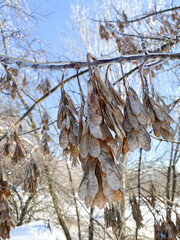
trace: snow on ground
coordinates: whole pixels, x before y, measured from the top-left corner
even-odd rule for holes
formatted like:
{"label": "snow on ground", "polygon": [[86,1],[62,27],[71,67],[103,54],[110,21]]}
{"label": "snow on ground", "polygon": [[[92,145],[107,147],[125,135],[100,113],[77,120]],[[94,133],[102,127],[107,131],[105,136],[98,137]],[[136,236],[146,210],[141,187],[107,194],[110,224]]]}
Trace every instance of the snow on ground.
{"label": "snow on ground", "polygon": [[33,222],[16,228],[11,230],[10,235],[10,239],[13,240],[66,240],[66,239],[62,231],[57,229],[53,227],[51,231],[49,228],[42,222],[44,221],[40,221],[36,222]]}

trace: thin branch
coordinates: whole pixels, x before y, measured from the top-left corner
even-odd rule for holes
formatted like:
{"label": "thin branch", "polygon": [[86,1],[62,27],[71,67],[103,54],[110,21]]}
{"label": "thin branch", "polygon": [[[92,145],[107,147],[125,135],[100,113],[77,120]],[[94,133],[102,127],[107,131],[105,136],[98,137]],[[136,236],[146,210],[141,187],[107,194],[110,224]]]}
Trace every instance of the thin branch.
{"label": "thin branch", "polygon": [[[16,66],[20,68],[31,68],[35,70],[41,69],[42,70],[50,70],[55,71],[65,69],[78,69],[86,67],[88,67],[88,62],[86,61],[78,61],[58,62],[51,62],[47,63],[43,62],[36,62],[24,60],[17,58],[15,58],[0,54],[0,62],[3,64]],[[104,65],[112,63],[118,63],[121,61],[127,61],[131,62],[136,61],[159,60],[180,60],[180,53],[150,53],[147,55],[142,54],[132,55],[126,55],[114,58],[104,59],[100,59],[93,62],[89,62],[90,67],[91,66],[95,66]]]}
{"label": "thin branch", "polygon": [[133,34],[123,33],[119,31],[114,29],[111,27],[109,27],[109,30],[117,34],[119,34],[125,36],[134,37],[144,39],[149,39],[159,41],[163,41],[172,40],[176,41],[176,38],[173,38],[165,36],[163,38],[150,36],[146,36]]}
{"label": "thin branch", "polygon": [[138,171],[138,204],[137,219],[136,234],[136,240],[138,240],[138,231],[140,224],[140,201],[141,195],[140,197],[141,193],[141,186],[140,177],[141,169],[142,153],[142,148],[140,148],[139,162]]}
{"label": "thin branch", "polygon": [[154,12],[141,17],[131,20],[127,21],[130,23],[137,22],[137,21],[145,19],[149,17],[164,13],[170,11],[174,11],[178,9],[180,9],[180,6],[175,7],[171,8],[158,11],[156,11]]}
{"label": "thin branch", "polygon": [[[180,204],[173,202],[160,194],[160,193],[157,192],[154,194],[156,198],[164,204],[166,205],[166,203],[164,201],[168,202],[175,206],[176,207],[180,207]],[[151,194],[148,190],[141,186],[141,189],[150,194]]]}
{"label": "thin branch", "polygon": [[160,138],[155,137],[152,135],[149,136],[157,140],[162,141],[169,142],[173,143],[180,144],[180,141],[172,140],[167,140]]}
{"label": "thin branch", "polygon": [[[131,23],[139,21],[150,17],[153,16],[164,13],[170,11],[174,11],[180,9],[180,6],[175,7],[171,8],[170,8],[158,11],[156,11],[151,13],[138,18],[138,17],[134,19],[130,20],[127,20],[128,23]],[[88,17],[88,19],[95,22],[104,23],[106,22],[111,23],[115,23],[118,21],[116,20],[103,20],[93,19]],[[119,12],[115,9],[113,9],[117,11],[115,12]]]}

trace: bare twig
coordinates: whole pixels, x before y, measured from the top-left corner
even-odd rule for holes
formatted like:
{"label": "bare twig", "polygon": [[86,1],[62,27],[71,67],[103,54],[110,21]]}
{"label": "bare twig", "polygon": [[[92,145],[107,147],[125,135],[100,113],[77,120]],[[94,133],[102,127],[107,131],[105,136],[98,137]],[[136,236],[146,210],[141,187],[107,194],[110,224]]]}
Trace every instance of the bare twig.
{"label": "bare twig", "polygon": [[163,41],[172,40],[176,41],[176,38],[173,38],[165,36],[160,38],[161,37],[156,37],[144,35],[139,35],[133,34],[123,33],[119,31],[114,29],[115,28],[109,27],[108,29],[114,33],[119,34],[123,36],[134,37],[144,39],[149,39],[159,41]]}
{"label": "bare twig", "polygon": [[[164,201],[171,203],[173,203],[171,204],[177,207],[180,207],[180,204],[173,202],[160,194],[160,193],[157,192],[154,194],[156,198],[164,204],[166,205],[166,203]],[[141,190],[142,189],[148,193],[151,194],[148,190],[141,186]]]}
{"label": "bare twig", "polygon": [[180,6],[178,6],[176,7],[170,8],[158,11],[156,11],[141,17],[133,19],[134,20],[130,20],[127,22],[131,23],[136,22],[140,20],[146,19],[146,18],[160,14],[171,11],[174,11],[180,9]]}
{"label": "bare twig", "polygon": [[123,69],[122,63],[120,62],[121,69],[123,81],[123,84],[125,88],[126,94],[128,97],[128,92],[125,78],[124,74]]}
{"label": "bare twig", "polygon": [[[127,20],[128,23],[131,23],[139,21],[153,16],[167,12],[172,11],[174,11],[180,9],[180,6],[178,6],[176,7],[170,8],[158,11],[153,12],[151,13],[138,18],[138,17],[135,18],[131,20]],[[87,18],[95,22],[99,22],[99,23],[103,22],[101,23],[108,22],[115,23],[117,22],[116,20],[112,21],[114,20],[110,21],[106,20],[107,21],[103,20],[99,20],[97,19]],[[117,9],[116,12],[118,12]]]}
{"label": "bare twig", "polygon": [[154,135],[151,135],[149,136],[157,140],[162,141],[169,142],[173,143],[180,144],[180,141],[172,140],[166,140],[162,138],[158,138],[153,136]]}
{"label": "bare twig", "polygon": [[80,93],[83,103],[84,105],[85,103],[84,97],[83,93],[80,82],[79,77],[78,68],[77,71],[77,79]]}
{"label": "bare twig", "polygon": [[140,208],[140,201],[141,195],[140,197],[141,193],[141,187],[140,183],[141,185],[140,178],[141,169],[142,153],[142,148],[140,148],[139,162],[138,171],[138,204],[137,219],[136,234],[136,240],[138,240],[138,231],[140,223],[139,218],[140,220],[140,212],[139,214]]}

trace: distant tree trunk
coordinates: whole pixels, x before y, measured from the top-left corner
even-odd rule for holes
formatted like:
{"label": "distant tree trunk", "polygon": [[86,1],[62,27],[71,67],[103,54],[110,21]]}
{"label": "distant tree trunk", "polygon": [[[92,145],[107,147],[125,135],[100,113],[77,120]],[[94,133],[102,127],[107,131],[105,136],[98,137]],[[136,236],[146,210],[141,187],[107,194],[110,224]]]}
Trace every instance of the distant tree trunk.
{"label": "distant tree trunk", "polygon": [[[176,168],[177,160],[178,162],[180,156],[178,155],[180,144],[178,143],[177,142],[175,150],[174,148],[174,143],[172,143],[171,153],[168,170],[167,175],[166,193],[166,198],[172,202],[174,201],[176,192],[177,180]],[[173,204],[167,201],[167,203],[170,207],[171,208],[167,208],[166,212],[166,216],[168,220],[171,220],[171,215],[172,211],[171,209],[172,205]],[[178,126],[177,125],[178,135],[178,141],[180,141],[180,127]]]}
{"label": "distant tree trunk", "polygon": [[93,240],[94,233],[94,229],[93,214],[94,208],[91,207],[90,211],[90,215],[89,230],[89,240]]}
{"label": "distant tree trunk", "polygon": [[[125,211],[126,207],[125,200],[125,192],[123,195],[122,203],[120,205],[121,216],[123,220],[122,223],[121,231],[120,232],[120,236],[122,240],[126,239],[125,238],[125,225],[126,223],[125,218],[126,220]],[[122,177],[121,181],[122,185],[121,186],[121,190],[125,190],[126,188],[126,157],[127,156],[123,155],[121,161],[121,162],[123,165]]]}
{"label": "distant tree trunk", "polygon": [[25,216],[26,216],[28,211],[28,207],[30,203],[33,198],[33,197],[34,196],[30,195],[25,203],[23,208],[21,209],[21,213],[19,217],[19,222],[18,220],[17,226],[20,226],[24,224]]}
{"label": "distant tree trunk", "polygon": [[70,183],[71,183],[71,188],[74,202],[76,211],[77,220],[78,230],[78,234],[79,240],[83,239],[81,237],[81,232],[80,217],[79,212],[77,204],[77,200],[75,194],[75,192],[72,179],[71,169],[70,169],[68,164],[66,160],[66,165],[68,170]]}
{"label": "distant tree trunk", "polygon": [[[166,197],[169,201],[170,200],[171,182],[171,177],[172,167],[173,151],[173,145],[172,143],[171,154],[169,162],[169,165],[167,173],[167,177],[166,192]],[[166,215],[167,219],[171,219],[171,211],[168,207],[166,210]],[[166,203],[169,205],[169,202]]]}
{"label": "distant tree trunk", "polygon": [[68,227],[67,227],[60,210],[58,197],[56,193],[56,192],[53,182],[51,178],[50,173],[49,165],[46,159],[46,156],[44,159],[46,160],[45,167],[45,171],[48,182],[50,192],[53,202],[54,206],[57,216],[59,223],[61,226],[63,230],[67,240],[71,240],[71,238]]}

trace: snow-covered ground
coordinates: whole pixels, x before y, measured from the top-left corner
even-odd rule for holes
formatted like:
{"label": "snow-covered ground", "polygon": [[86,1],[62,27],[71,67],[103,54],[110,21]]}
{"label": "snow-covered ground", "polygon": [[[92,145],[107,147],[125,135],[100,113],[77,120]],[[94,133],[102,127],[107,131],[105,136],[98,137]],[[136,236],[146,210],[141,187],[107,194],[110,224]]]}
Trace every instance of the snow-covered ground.
{"label": "snow-covered ground", "polygon": [[66,240],[66,239],[62,231],[55,228],[54,227],[50,230],[43,222],[44,221],[37,221],[39,222],[34,222],[21,226],[11,230],[10,235],[10,239],[13,240]]}

